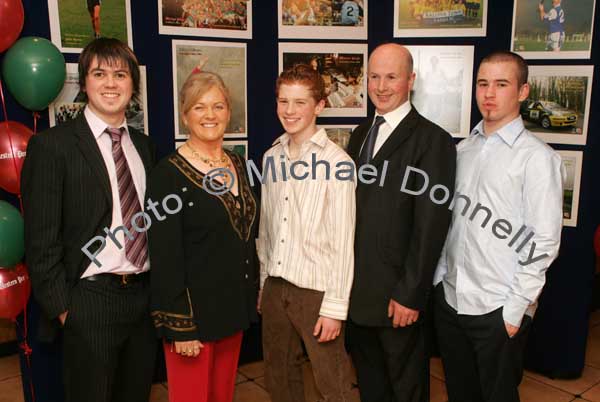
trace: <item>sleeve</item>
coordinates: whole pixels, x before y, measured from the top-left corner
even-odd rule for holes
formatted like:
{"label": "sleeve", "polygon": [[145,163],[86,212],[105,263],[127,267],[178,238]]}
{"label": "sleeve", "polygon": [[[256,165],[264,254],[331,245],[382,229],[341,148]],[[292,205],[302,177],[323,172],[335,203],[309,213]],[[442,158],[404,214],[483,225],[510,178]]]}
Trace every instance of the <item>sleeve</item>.
{"label": "sleeve", "polygon": [[54,319],[68,309],[70,291],[66,281],[66,268],[63,263],[64,249],[62,234],[63,183],[65,172],[64,160],[60,157],[57,143],[44,134],[32,136],[29,142],[21,176],[21,192],[24,210],[26,261],[31,277],[34,295],[49,318]]}
{"label": "sleeve", "polygon": [[[193,311],[190,293],[187,287],[186,268],[183,245],[184,236],[183,229],[183,218],[181,210],[172,214],[159,214],[163,210],[156,205],[161,205],[165,197],[178,198],[182,206],[183,201],[179,195],[182,186],[177,187],[178,181],[175,176],[174,167],[164,163],[156,167],[150,175],[147,190],[147,205],[155,205],[157,213],[153,216],[153,222],[148,232],[148,242],[151,267],[151,313],[158,336],[173,341],[183,341],[199,339]],[[174,202],[170,200],[169,205],[173,209]]]}
{"label": "sleeve", "polygon": [[355,195],[357,182],[353,176],[352,180],[342,180],[338,178],[327,181],[326,227],[331,229],[329,233],[331,255],[330,266],[327,271],[328,278],[324,295],[320,310],[320,316],[341,320],[346,320],[348,311],[354,271],[354,242],[356,211]]}
{"label": "sleeve", "polygon": [[531,240],[519,253],[519,266],[512,280],[511,288],[503,308],[503,316],[505,321],[513,326],[520,327],[523,316],[528,308],[537,301],[545,282],[545,274],[548,267],[557,256],[560,246],[562,223],[564,167],[560,156],[553,152],[545,152],[533,155],[525,168],[525,181],[523,189],[523,207],[524,225],[535,234]]}
{"label": "sleeve", "polygon": [[434,272],[444,245],[451,220],[451,211],[444,204],[438,205],[429,198],[429,191],[434,185],[443,186],[448,189],[451,198],[455,182],[456,156],[456,148],[450,135],[438,128],[436,132],[431,134],[432,139],[428,147],[418,160],[416,168],[423,170],[429,178],[429,185],[426,191],[415,199],[412,215],[412,231],[409,236],[410,240],[404,266],[403,274],[392,292],[392,299],[404,306],[413,309],[422,311],[426,308],[428,296],[433,280]]}

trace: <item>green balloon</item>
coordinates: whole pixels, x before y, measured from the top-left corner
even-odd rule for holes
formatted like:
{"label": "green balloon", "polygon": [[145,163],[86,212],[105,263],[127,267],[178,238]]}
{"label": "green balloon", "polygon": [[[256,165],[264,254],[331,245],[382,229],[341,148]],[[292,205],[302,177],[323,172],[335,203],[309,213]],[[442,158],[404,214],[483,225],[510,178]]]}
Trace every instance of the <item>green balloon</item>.
{"label": "green balloon", "polygon": [[0,267],[12,267],[21,261],[24,255],[24,226],[23,219],[19,211],[10,204],[4,201],[0,201]]}
{"label": "green balloon", "polygon": [[24,37],[17,41],[5,54],[2,72],[9,91],[20,104],[29,110],[38,111],[45,109],[57,96],[63,87],[66,75],[66,68],[64,56],[52,43],[46,39],[37,37]]}

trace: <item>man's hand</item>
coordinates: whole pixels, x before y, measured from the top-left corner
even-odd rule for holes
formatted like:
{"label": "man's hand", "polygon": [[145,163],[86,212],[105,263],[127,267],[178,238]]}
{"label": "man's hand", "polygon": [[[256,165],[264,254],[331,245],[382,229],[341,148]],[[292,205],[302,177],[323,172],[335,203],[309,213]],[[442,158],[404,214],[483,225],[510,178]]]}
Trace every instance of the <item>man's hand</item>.
{"label": "man's hand", "polygon": [[263,290],[261,288],[259,291],[256,308],[258,313],[261,314],[262,314],[261,306],[262,300],[262,294]]}
{"label": "man's hand", "polygon": [[313,333],[315,337],[319,336],[318,343],[332,341],[340,335],[342,323],[340,320],[320,316],[315,326]]}
{"label": "man's hand", "polygon": [[68,311],[66,311],[62,313],[58,316],[58,318],[60,322],[61,326],[64,326],[68,313]]}
{"label": "man's hand", "polygon": [[512,325],[505,322],[505,325],[506,331],[509,337],[510,338],[514,337],[517,333],[520,327],[512,326]]}
{"label": "man's hand", "polygon": [[393,327],[396,328],[401,327],[405,327],[411,325],[418,320],[419,315],[419,311],[408,308],[398,303],[391,298],[388,307],[388,317],[391,318],[393,317]]}
{"label": "man's hand", "polygon": [[200,349],[204,347],[202,343],[196,339],[192,341],[185,341],[179,342],[175,341],[174,344],[175,348],[175,352],[183,356],[192,357],[196,357],[200,354]]}

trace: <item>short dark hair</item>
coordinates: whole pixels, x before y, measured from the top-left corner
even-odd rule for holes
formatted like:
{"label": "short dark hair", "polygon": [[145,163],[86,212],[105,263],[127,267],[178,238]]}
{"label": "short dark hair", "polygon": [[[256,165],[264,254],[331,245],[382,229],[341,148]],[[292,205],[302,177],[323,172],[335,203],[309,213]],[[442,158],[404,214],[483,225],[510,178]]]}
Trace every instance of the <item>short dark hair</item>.
{"label": "short dark hair", "polygon": [[307,86],[313,98],[318,102],[326,98],[325,91],[325,85],[323,79],[318,71],[313,69],[311,66],[304,64],[297,64],[283,71],[279,76],[276,82],[276,96],[278,96],[280,87],[283,84],[290,84],[299,83]]}
{"label": "short dark hair", "polygon": [[504,62],[511,62],[515,64],[517,68],[517,79],[519,87],[520,87],[528,82],[528,65],[526,61],[519,55],[515,53],[507,51],[496,51],[483,58],[479,66],[487,62],[493,63]]}
{"label": "short dark hair", "polygon": [[[140,80],[139,63],[134,53],[126,44],[115,38],[98,38],[89,43],[80,54],[78,67],[80,88],[85,95],[85,80],[94,59],[97,58],[98,64],[105,64],[112,66],[124,64],[128,67],[133,83],[133,100],[139,100],[140,90]],[[85,98],[87,102],[87,94]]]}

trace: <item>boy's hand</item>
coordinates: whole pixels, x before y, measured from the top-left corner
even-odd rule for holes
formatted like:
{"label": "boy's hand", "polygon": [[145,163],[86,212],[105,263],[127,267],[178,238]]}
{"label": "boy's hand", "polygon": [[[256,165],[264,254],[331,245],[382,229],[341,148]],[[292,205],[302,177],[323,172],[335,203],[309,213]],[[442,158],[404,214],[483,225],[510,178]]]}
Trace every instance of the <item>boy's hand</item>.
{"label": "boy's hand", "polygon": [[335,339],[340,335],[341,331],[342,321],[335,319],[320,316],[315,326],[313,333],[315,337],[319,336],[318,343],[326,342],[331,341]]}

